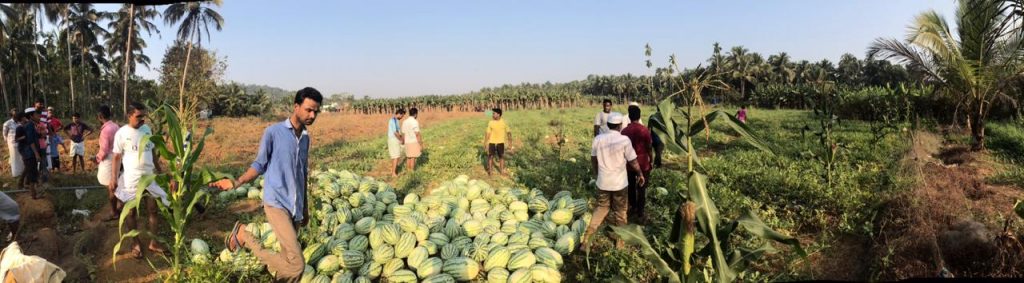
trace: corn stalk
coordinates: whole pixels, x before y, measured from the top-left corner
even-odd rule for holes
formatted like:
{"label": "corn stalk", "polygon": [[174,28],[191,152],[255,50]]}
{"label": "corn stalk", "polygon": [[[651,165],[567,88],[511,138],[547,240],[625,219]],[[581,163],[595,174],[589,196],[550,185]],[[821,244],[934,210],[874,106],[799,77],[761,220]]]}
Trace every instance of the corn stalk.
{"label": "corn stalk", "polygon": [[[776,251],[767,240],[762,247],[751,248],[734,246],[730,240],[740,229],[755,237],[789,245],[801,256],[807,256],[796,239],[773,230],[763,223],[753,211],[746,211],[738,218],[731,221],[722,217],[709,193],[707,176],[696,170],[700,167],[700,158],[693,147],[692,138],[703,134],[710,139],[710,122],[723,121],[743,137],[745,141],[759,149],[771,153],[770,148],[756,136],[746,125],[725,112],[715,111],[705,114],[702,93],[705,88],[719,88],[722,84],[715,74],[702,72],[691,78],[680,77],[675,81],[679,91],[670,95],[658,104],[656,113],[652,116],[651,129],[666,144],[666,148],[674,153],[687,155],[688,168],[687,183],[679,188],[679,193],[684,200],[674,218],[671,232],[661,250],[656,250],[640,226],[630,225],[612,228],[620,238],[633,245],[639,246],[642,255],[652,263],[665,282],[697,282],[701,281],[732,282],[752,263],[764,255]],[[698,251],[694,248],[697,232],[707,238],[707,244]],[[712,265],[694,269],[691,262],[710,261]],[[685,108],[675,103],[682,97],[688,102]],[[670,60],[673,68],[678,69],[673,56]]]}
{"label": "corn stalk", "polygon": [[144,136],[140,141],[140,147],[153,143],[157,155],[167,164],[167,171],[145,175],[139,180],[136,198],[125,204],[119,219],[119,228],[120,238],[114,249],[115,256],[124,240],[141,235],[137,229],[124,232],[124,220],[134,210],[141,214],[140,204],[147,187],[154,182],[162,188],[170,188],[168,196],[169,206],[157,200],[158,211],[173,234],[173,239],[167,240],[150,231],[148,236],[170,245],[172,257],[167,259],[171,265],[171,273],[164,278],[168,282],[182,280],[183,260],[186,256],[185,231],[190,217],[198,204],[209,201],[210,195],[204,189],[213,181],[228,177],[228,175],[197,168],[196,164],[204,147],[206,137],[214,131],[207,126],[202,136],[196,138],[192,135],[197,125],[182,126],[173,107],[165,105],[154,111],[153,115],[159,129],[151,135]]}

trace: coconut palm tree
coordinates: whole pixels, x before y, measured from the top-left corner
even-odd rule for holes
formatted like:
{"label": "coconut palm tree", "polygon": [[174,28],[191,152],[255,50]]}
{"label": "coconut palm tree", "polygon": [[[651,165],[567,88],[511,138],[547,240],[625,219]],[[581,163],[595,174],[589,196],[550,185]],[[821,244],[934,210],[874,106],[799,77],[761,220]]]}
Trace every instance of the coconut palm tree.
{"label": "coconut palm tree", "polygon": [[122,62],[120,70],[123,76],[122,90],[123,94],[123,111],[127,114],[127,89],[129,76],[135,73],[136,65],[141,64],[149,69],[150,58],[143,53],[146,43],[144,39],[140,37],[140,30],[151,36],[154,31],[159,33],[158,27],[150,21],[160,15],[155,8],[132,4],[125,4],[119,11],[109,14],[111,21],[107,26],[114,32],[107,38],[106,45],[114,62]]}
{"label": "coconut palm tree", "polygon": [[[108,17],[105,12],[97,11],[92,4],[84,3],[78,3],[70,5],[68,16],[65,20],[67,22],[67,26],[65,38],[75,45],[79,53],[76,59],[83,73],[83,87],[88,87],[84,77],[87,66],[98,78],[100,66],[107,64],[104,57],[105,50],[100,43],[101,37],[106,37],[109,33],[99,23],[100,20]],[[72,93],[71,100],[72,110],[76,110],[76,102],[75,95]]]}
{"label": "coconut palm tree", "polygon": [[1012,13],[1013,2],[1001,0],[959,0],[954,19],[957,29],[953,30],[945,18],[933,10],[920,13],[910,25],[911,32],[906,40],[878,39],[869,47],[868,56],[886,59],[895,59],[924,74],[928,83],[934,84],[942,90],[959,97],[958,111],[964,110],[973,141],[972,150],[984,150],[985,120],[997,98],[1005,96],[1010,88],[1008,83],[1022,76],[1022,48],[1021,15]]}
{"label": "coconut palm tree", "polygon": [[218,31],[222,30],[224,19],[218,12],[208,5],[211,4],[218,7],[222,5],[222,0],[212,0],[210,1],[188,2],[177,3],[169,5],[163,12],[163,16],[167,24],[172,25],[180,22],[177,35],[178,39],[184,41],[188,41],[185,63],[180,86],[179,97],[179,111],[185,114],[184,95],[184,86],[187,75],[193,42],[193,37],[195,43],[201,45],[203,34],[209,39],[211,25]]}

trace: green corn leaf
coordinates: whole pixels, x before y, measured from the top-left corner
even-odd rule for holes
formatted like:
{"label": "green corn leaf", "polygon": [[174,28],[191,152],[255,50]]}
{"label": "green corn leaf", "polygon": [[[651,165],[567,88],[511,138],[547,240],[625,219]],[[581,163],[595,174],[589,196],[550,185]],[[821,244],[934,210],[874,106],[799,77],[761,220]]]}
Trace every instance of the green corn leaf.
{"label": "green corn leaf", "polygon": [[722,242],[719,238],[718,233],[719,225],[721,221],[719,212],[708,192],[707,187],[707,177],[697,172],[691,172],[688,178],[689,194],[690,200],[694,202],[697,206],[697,227],[708,239],[711,253],[710,258],[715,269],[716,278],[718,282],[732,282],[737,275],[729,266],[726,256],[721,247]]}
{"label": "green corn leaf", "polygon": [[773,241],[791,246],[801,257],[807,257],[806,253],[802,248],[799,242],[796,238],[782,234],[772,229],[765,224],[759,218],[753,211],[748,210],[737,220],[738,224],[749,233],[760,238]]}
{"label": "green corn leaf", "polygon": [[679,276],[660,256],[658,252],[651,246],[644,234],[641,227],[634,224],[623,226],[611,226],[614,232],[622,239],[629,244],[638,246],[642,255],[654,265],[656,271],[663,277],[667,278],[669,282],[678,283],[682,282]]}
{"label": "green corn leaf", "polygon": [[113,248],[111,260],[116,271],[116,262],[117,252],[119,252],[124,241],[126,239],[138,236],[140,232],[134,229],[125,233],[121,234],[118,241]]}
{"label": "green corn leaf", "polygon": [[1015,213],[1019,216],[1019,217],[1024,218],[1024,202],[1018,200],[1015,205],[1014,208]]}
{"label": "green corn leaf", "polygon": [[721,110],[717,110],[707,114],[703,119],[707,121],[706,125],[703,121],[699,121],[690,127],[689,134],[691,136],[695,136],[701,133],[705,128],[709,124],[720,118],[743,138],[748,143],[756,148],[769,153],[774,153],[762,140],[752,133],[751,129],[744,123],[740,121],[733,116]]}

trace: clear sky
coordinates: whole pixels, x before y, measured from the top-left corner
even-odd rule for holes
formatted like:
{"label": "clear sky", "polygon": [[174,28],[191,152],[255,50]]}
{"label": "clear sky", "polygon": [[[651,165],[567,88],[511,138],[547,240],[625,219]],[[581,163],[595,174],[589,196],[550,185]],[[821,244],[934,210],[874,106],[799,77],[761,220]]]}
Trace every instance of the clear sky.
{"label": "clear sky", "polygon": [[[227,0],[218,10],[225,18],[224,31],[212,33],[212,40],[203,44],[228,60],[227,80],[275,86],[292,90],[311,85],[326,93],[350,92],[357,96],[386,97],[463,93],[484,87],[523,82],[562,82],[585,78],[589,74],[645,74],[643,44],[652,44],[656,66],[666,66],[669,54],[677,54],[683,67],[694,67],[710,56],[712,43],[719,42],[726,49],[739,44],[766,56],[785,50],[795,59],[819,60],[825,58],[835,61],[845,52],[863,57],[867,46],[878,37],[903,37],[912,17],[931,8],[950,18],[954,4],[951,0],[877,0],[697,1],[446,1],[313,1]],[[149,37],[146,52],[153,60],[153,70],[140,69],[140,75],[156,79],[160,59],[175,35],[176,27],[167,27],[160,18],[161,35]]]}

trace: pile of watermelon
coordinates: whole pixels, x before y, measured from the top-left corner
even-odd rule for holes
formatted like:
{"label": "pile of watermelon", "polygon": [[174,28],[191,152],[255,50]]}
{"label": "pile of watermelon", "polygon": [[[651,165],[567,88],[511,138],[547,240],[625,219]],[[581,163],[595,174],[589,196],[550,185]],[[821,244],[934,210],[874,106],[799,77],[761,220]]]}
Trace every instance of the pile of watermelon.
{"label": "pile of watermelon", "polygon": [[[301,282],[444,282],[467,281],[506,282],[560,282],[563,257],[575,250],[591,218],[586,199],[573,199],[569,191],[560,191],[549,199],[538,189],[493,188],[484,182],[461,176],[443,183],[423,196],[411,193],[400,197],[390,185],[344,171],[313,172],[316,186],[311,187],[311,225],[303,230],[304,259],[308,262]],[[268,225],[250,225],[263,240],[265,247],[276,248],[276,244]]]}

